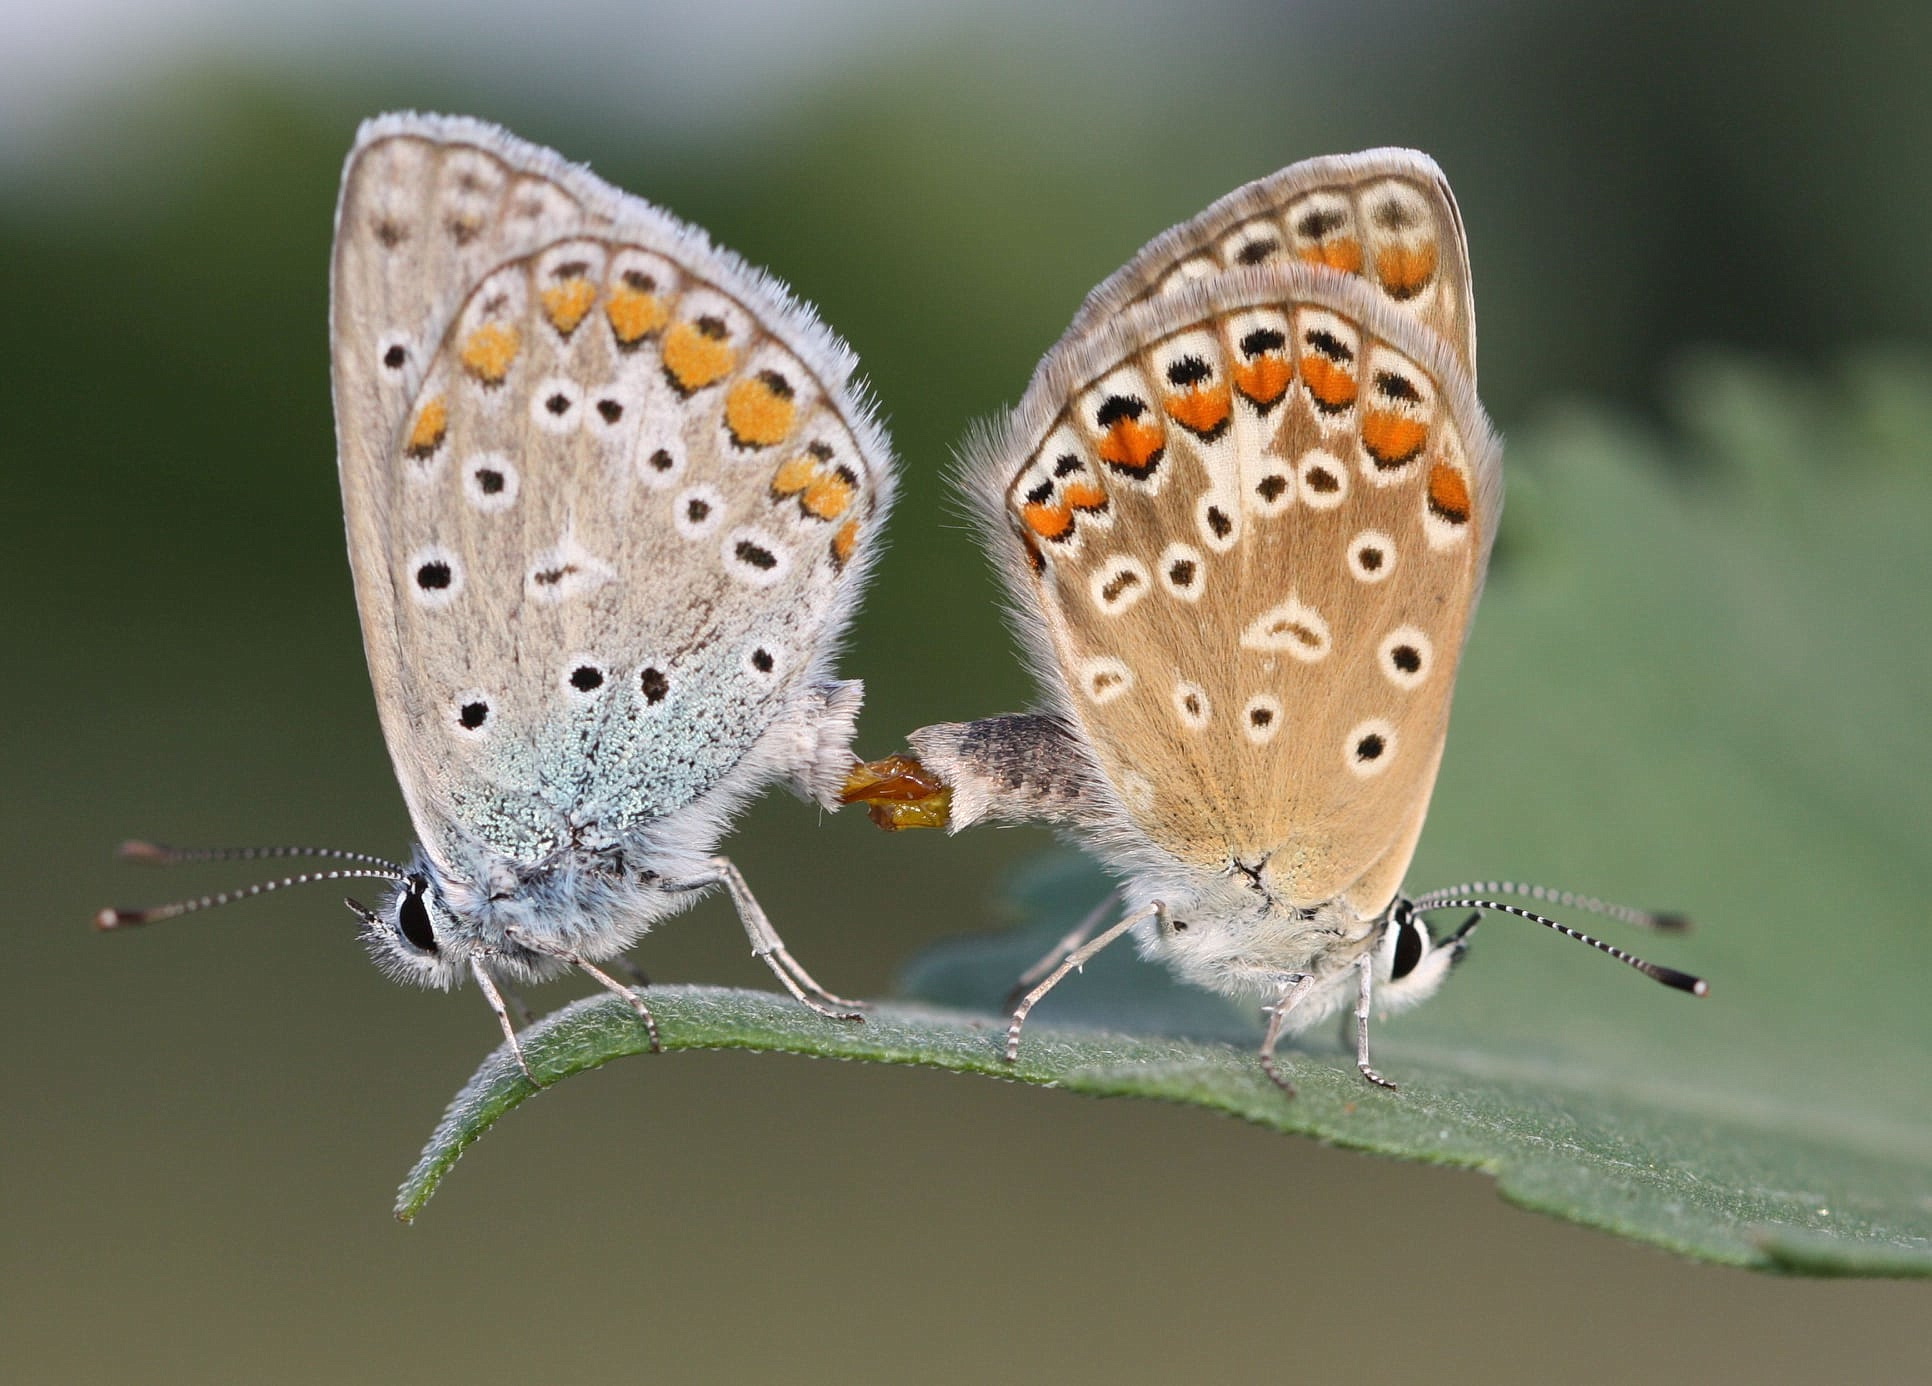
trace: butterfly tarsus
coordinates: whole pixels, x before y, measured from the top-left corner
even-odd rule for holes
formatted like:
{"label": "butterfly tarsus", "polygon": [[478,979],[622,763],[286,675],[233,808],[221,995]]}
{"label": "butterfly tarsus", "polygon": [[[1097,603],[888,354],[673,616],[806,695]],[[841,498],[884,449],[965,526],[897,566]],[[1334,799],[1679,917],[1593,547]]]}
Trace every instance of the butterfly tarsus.
{"label": "butterfly tarsus", "polygon": [[1258,1054],[1259,1065],[1267,1078],[1289,1098],[1296,1097],[1296,1086],[1279,1072],[1276,1061],[1276,1050],[1289,1013],[1313,987],[1316,979],[1313,974],[1287,974],[1275,999],[1262,1009],[1267,1025]]}
{"label": "butterfly tarsus", "polygon": [[480,989],[496,1014],[511,1053],[527,1080],[535,1087],[541,1088],[545,1085],[536,1077],[527,1059],[503,996],[490,975],[481,956],[473,956],[470,961],[471,970]]}
{"label": "butterfly tarsus", "polygon": [[1399,1091],[1399,1085],[1383,1076],[1371,1065],[1369,1051],[1369,1034],[1373,981],[1373,953],[1365,953],[1356,964],[1359,977],[1358,997],[1355,1012],[1358,1072],[1370,1083],[1390,1091]]}
{"label": "butterfly tarsus", "polygon": [[1163,902],[1155,901],[1143,909],[1130,913],[1102,934],[1067,953],[1049,975],[1025,995],[1011,1014],[1003,1051],[1004,1062],[1017,1063],[1021,1034],[1031,1009],[1071,972],[1082,969],[1086,963],[1133,927],[1150,917],[1156,918],[1163,932],[1168,927],[1167,908]]}
{"label": "butterfly tarsus", "polygon": [[504,935],[512,942],[531,951],[555,958],[579,969],[628,1003],[647,1030],[650,1052],[659,1053],[663,1048],[657,1024],[648,1006],[633,988],[627,986],[580,954],[557,945],[536,940],[520,930],[505,928]]}
{"label": "butterfly tarsus", "polygon": [[825,1018],[863,1023],[864,1004],[833,994],[817,982],[790,954],[734,863],[722,855],[710,859],[717,876],[695,884],[724,884],[733,901],[752,946],[753,955],[763,961],[794,998]]}
{"label": "butterfly tarsus", "polygon": [[1111,911],[1119,906],[1123,893],[1119,887],[1105,897],[1044,955],[1021,974],[1003,1000],[1002,1009],[1011,1014],[1030,990],[1060,962],[1082,946]]}

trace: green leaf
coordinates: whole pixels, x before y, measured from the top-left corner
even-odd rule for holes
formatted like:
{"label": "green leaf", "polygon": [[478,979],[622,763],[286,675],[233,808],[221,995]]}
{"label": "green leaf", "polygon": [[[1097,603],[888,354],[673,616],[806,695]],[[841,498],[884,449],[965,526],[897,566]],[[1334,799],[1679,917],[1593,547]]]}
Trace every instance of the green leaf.
{"label": "green leaf", "polygon": [[[1356,1149],[1489,1171],[1509,1201],[1714,1262],[1807,1275],[1932,1275],[1932,1024],[1929,1019],[1932,781],[1932,466],[1932,374],[1920,360],[1876,355],[1849,362],[1836,376],[1783,374],[1716,358],[1682,364],[1673,376],[1685,440],[1670,445],[1634,425],[1581,407],[1554,412],[1512,443],[1510,514],[1459,686],[1455,729],[1413,881],[1417,889],[1476,876],[1526,879],[1687,910],[1700,925],[1692,936],[1639,939],[1610,924],[1615,943],[1712,979],[1712,997],[1693,1001],[1516,920],[1486,921],[1468,961],[1430,1005],[1376,1026],[1376,1064],[1402,1087],[1388,1094],[1362,1084],[1347,1053],[1315,1035],[1287,1059],[1301,1095],[1288,1101],[1255,1068],[1256,1017],[1172,982],[1122,945],[1061,986],[1035,1014],[1018,1066],[1000,1062],[1000,999],[1013,977],[1109,890],[1094,869],[1060,859],[1032,870],[1008,903],[1021,928],[954,938],[913,962],[904,988],[923,1004],[881,1006],[863,1026],[829,1023],[776,995],[704,989],[652,989],[667,1048],[730,1047],[940,1067],[1106,1095],[1181,1101]],[[533,1090],[500,1051],[459,1095],[400,1195],[399,1215],[413,1216],[462,1149]],[[567,1008],[528,1032],[530,1061],[550,1082],[644,1047],[623,1004],[602,997]],[[980,926],[959,918],[917,923],[928,936]]]}

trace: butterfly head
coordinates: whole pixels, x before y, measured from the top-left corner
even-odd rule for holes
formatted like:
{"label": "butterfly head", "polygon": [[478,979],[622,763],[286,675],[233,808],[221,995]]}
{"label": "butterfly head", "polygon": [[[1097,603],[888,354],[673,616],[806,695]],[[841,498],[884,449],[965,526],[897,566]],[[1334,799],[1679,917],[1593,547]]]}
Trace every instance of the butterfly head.
{"label": "butterfly head", "polygon": [[1392,907],[1376,947],[1374,994],[1378,1008],[1385,1011],[1404,1010],[1432,996],[1466,953],[1470,936],[1481,916],[1473,913],[1453,933],[1438,935],[1425,924],[1407,900],[1398,899]]}
{"label": "butterfly head", "polygon": [[374,909],[366,908],[352,900],[346,902],[363,922],[362,938],[374,961],[396,981],[447,989],[468,973],[473,940],[448,902],[434,875],[419,858],[408,871],[399,876]]}

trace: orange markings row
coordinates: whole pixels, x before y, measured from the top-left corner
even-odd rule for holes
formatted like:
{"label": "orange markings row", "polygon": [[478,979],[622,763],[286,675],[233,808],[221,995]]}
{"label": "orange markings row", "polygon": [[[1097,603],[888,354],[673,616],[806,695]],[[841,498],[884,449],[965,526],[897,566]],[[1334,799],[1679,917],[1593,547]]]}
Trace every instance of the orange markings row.
{"label": "orange markings row", "polygon": [[1063,493],[1064,503],[1074,510],[1093,511],[1105,509],[1110,501],[1106,493],[1095,481],[1079,479],[1069,483]]}
{"label": "orange markings row", "polygon": [[1357,381],[1351,369],[1316,351],[1302,355],[1300,364],[1303,377],[1315,401],[1327,410],[1337,411],[1353,405],[1357,395]]}
{"label": "orange markings row", "polygon": [[702,319],[699,323],[677,322],[665,334],[662,349],[663,364],[674,385],[684,393],[689,394],[713,384],[732,370],[736,363],[736,352],[723,338],[722,330],[707,330],[706,321]]}
{"label": "orange markings row", "polygon": [[573,333],[589,312],[596,299],[596,288],[585,278],[573,277],[543,290],[540,296],[545,317],[561,335],[567,338]]}
{"label": "orange markings row", "polygon": [[842,568],[851,558],[856,549],[860,526],[857,518],[846,522],[835,534],[831,544],[834,561]]}
{"label": "orange markings row", "polygon": [[1447,522],[1460,525],[1469,521],[1471,510],[1471,501],[1466,478],[1461,471],[1447,463],[1438,462],[1431,469],[1428,481],[1428,503],[1432,511]]}
{"label": "orange markings row", "polygon": [[663,327],[669,316],[668,309],[658,295],[627,284],[613,289],[604,312],[620,347],[633,348],[647,336]]}
{"label": "orange markings row", "polygon": [[459,352],[460,359],[467,372],[486,387],[502,385],[520,348],[520,335],[516,328],[500,323],[488,323],[470,333]]}
{"label": "orange markings row", "polygon": [[[828,521],[838,518],[849,509],[858,492],[857,484],[846,469],[822,465],[832,456],[831,449],[813,445],[822,449],[822,457],[809,450],[788,460],[777,469],[770,486],[775,498],[797,497],[802,511],[813,518]],[[853,530],[851,541],[857,540],[855,523],[846,527]]]}
{"label": "orange markings row", "polygon": [[1036,502],[1022,504],[1021,513],[1024,523],[1042,538],[1057,541],[1071,534],[1075,524],[1071,508],[1063,503],[1058,505]]}
{"label": "orange markings row", "polygon": [[1168,415],[1197,435],[1210,437],[1218,433],[1227,423],[1231,410],[1231,394],[1226,386],[1198,388],[1166,399],[1163,406]]}
{"label": "orange markings row", "polygon": [[797,407],[792,388],[782,376],[770,370],[735,383],[727,394],[724,415],[726,425],[734,441],[741,447],[767,447],[782,441],[791,431],[796,421]]}
{"label": "orange markings row", "polygon": [[1303,246],[1299,253],[1301,258],[1308,263],[1323,265],[1348,274],[1359,274],[1363,265],[1363,254],[1360,242],[1352,237],[1338,237],[1333,239]]}
{"label": "orange markings row", "polygon": [[1391,245],[1377,252],[1376,271],[1383,285],[1394,298],[1401,300],[1412,298],[1426,288],[1435,276],[1438,266],[1437,249],[1433,241],[1410,247]]}
{"label": "orange markings row", "polygon": [[1159,428],[1130,418],[1121,418],[1114,422],[1097,444],[1096,450],[1101,459],[1118,468],[1138,473],[1147,472],[1159,460],[1164,448],[1163,434]]}
{"label": "orange markings row", "polygon": [[1427,440],[1428,428],[1425,422],[1395,411],[1369,410],[1363,417],[1361,435],[1364,446],[1376,463],[1384,469],[1405,465],[1419,455]]}
{"label": "orange markings row", "polygon": [[440,447],[446,435],[448,426],[448,409],[446,399],[439,395],[426,402],[415,420],[406,443],[406,451],[412,458],[423,459],[429,457]]}
{"label": "orange markings row", "polygon": [[1235,367],[1233,373],[1234,382],[1244,397],[1265,409],[1279,401],[1293,379],[1293,370],[1289,361],[1280,357],[1264,354]]}

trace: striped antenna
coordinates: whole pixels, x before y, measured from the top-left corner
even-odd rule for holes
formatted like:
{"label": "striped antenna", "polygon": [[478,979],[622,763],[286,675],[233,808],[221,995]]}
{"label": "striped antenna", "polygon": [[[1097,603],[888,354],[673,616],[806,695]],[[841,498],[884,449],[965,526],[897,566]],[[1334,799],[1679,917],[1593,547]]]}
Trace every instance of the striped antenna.
{"label": "striped antenna", "polygon": [[297,847],[182,849],[136,840],[123,843],[118,853],[123,859],[156,865],[174,865],[209,862],[282,858],[324,858],[360,863],[354,867],[304,873],[144,909],[103,908],[94,918],[95,929],[104,930],[147,924],[309,883],[358,878],[400,880],[407,874],[401,866],[377,856],[334,849]]}
{"label": "striped antenna", "polygon": [[1670,933],[1688,932],[1692,926],[1688,917],[1678,912],[1653,912],[1539,885],[1502,881],[1478,881],[1431,891],[1413,901],[1413,907],[1422,910],[1447,907],[1448,902],[1458,897],[1501,893],[1522,896],[1562,908],[1582,910],[1635,926]]}
{"label": "striped antenna", "polygon": [[1651,963],[1541,914],[1513,905],[1480,898],[1441,898],[1444,892],[1434,892],[1411,903],[1416,912],[1457,908],[1505,914],[1536,922],[1612,957],[1666,985],[1699,996],[1709,995],[1709,985],[1702,979],[1686,973]]}

